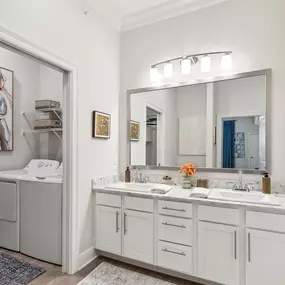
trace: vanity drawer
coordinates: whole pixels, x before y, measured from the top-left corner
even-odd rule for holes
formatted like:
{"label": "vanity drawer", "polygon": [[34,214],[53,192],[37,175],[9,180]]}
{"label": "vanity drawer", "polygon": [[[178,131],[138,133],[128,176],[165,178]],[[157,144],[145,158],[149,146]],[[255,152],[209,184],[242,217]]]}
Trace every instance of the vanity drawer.
{"label": "vanity drawer", "polygon": [[103,205],[108,206],[121,208],[121,195],[110,194],[104,193],[96,193],[96,204],[99,205]]}
{"label": "vanity drawer", "polygon": [[192,220],[180,218],[166,216],[162,216],[160,215],[158,219],[158,238],[161,240],[172,242],[185,245],[191,246],[192,244]]}
{"label": "vanity drawer", "polygon": [[136,197],[126,196],[125,199],[125,208],[131,210],[135,210],[140,211],[153,213],[154,209],[154,200],[152,199]]}
{"label": "vanity drawer", "polygon": [[159,214],[169,215],[172,216],[183,217],[188,218],[192,218],[192,204],[186,203],[176,202],[160,200],[158,202],[158,210]]}
{"label": "vanity drawer", "polygon": [[191,274],[193,270],[192,261],[193,260],[192,255],[192,247],[190,247],[179,245],[169,243],[161,241],[159,241],[158,244],[158,266],[176,271],[188,274]]}
{"label": "vanity drawer", "polygon": [[198,209],[198,219],[201,221],[213,222],[217,223],[234,225],[238,225],[239,223],[239,211],[236,209],[231,209],[219,207],[203,206],[199,206]]}
{"label": "vanity drawer", "polygon": [[247,211],[246,214],[246,227],[259,229],[264,230],[274,231],[281,232],[285,232],[285,216],[276,214],[266,213],[261,212]]}

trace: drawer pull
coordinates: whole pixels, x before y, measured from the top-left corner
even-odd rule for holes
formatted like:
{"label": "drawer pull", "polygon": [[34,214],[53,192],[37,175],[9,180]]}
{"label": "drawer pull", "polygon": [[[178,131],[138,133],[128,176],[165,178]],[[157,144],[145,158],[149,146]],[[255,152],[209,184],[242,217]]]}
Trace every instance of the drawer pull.
{"label": "drawer pull", "polygon": [[127,221],[127,215],[128,214],[124,213],[124,233],[126,236],[127,232],[127,223],[126,225]]}
{"label": "drawer pull", "polygon": [[234,254],[236,260],[237,258],[237,231],[235,231],[234,234]]}
{"label": "drawer pull", "polygon": [[250,264],[251,260],[251,236],[249,232],[248,234],[248,261]]}
{"label": "drawer pull", "polygon": [[116,215],[116,233],[120,232],[119,231],[119,213],[117,210]]}
{"label": "drawer pull", "polygon": [[186,212],[186,210],[184,209],[177,209],[165,207],[162,207],[163,210],[175,211],[182,212]]}
{"label": "drawer pull", "polygon": [[174,227],[181,228],[185,228],[187,227],[183,225],[179,226],[181,225],[170,224],[166,222],[162,223],[162,225]]}
{"label": "drawer pull", "polygon": [[184,256],[185,256],[187,255],[183,252],[179,253],[181,252],[177,252],[169,250],[166,248],[164,249],[162,249],[162,251],[173,254]]}

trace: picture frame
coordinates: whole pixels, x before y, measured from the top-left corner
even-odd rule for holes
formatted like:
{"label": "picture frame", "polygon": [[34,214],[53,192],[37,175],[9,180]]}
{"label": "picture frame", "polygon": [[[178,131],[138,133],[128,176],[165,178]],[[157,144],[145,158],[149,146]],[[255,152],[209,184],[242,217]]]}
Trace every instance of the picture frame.
{"label": "picture frame", "polygon": [[130,125],[130,137],[131,141],[138,142],[140,139],[140,122],[131,120]]}
{"label": "picture frame", "polygon": [[98,111],[93,111],[92,114],[92,137],[95,138],[106,139],[110,139],[111,125],[111,115],[109,114]]}
{"label": "picture frame", "polygon": [[14,71],[0,66],[0,152],[14,151]]}

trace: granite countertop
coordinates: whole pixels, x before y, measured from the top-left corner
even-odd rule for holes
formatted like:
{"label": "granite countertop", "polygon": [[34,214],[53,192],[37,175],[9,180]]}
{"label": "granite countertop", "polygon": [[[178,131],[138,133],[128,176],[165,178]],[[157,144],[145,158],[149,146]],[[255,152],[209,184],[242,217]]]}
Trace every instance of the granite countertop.
{"label": "granite countertop", "polygon": [[92,191],[99,192],[105,192],[105,193],[121,195],[121,194],[126,195],[148,198],[154,198],[162,200],[167,200],[181,202],[189,202],[187,203],[196,202],[201,205],[218,206],[222,207],[239,208],[244,208],[247,210],[254,210],[264,212],[277,213],[285,215],[285,195],[280,194],[276,194],[275,196],[280,204],[280,206],[269,205],[255,204],[244,202],[240,202],[221,200],[217,200],[197,198],[190,196],[192,189],[188,190],[178,186],[173,186],[172,190],[165,194],[156,194],[148,192],[139,192],[127,190],[110,189],[105,186],[95,186]]}

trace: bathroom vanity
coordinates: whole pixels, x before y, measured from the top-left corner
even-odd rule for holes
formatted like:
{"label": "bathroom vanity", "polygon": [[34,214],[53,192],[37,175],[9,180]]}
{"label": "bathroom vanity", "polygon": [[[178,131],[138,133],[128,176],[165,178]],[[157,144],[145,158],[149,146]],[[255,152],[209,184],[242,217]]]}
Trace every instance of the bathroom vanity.
{"label": "bathroom vanity", "polygon": [[212,199],[201,199],[189,197],[191,191],[176,187],[164,195],[159,195],[128,190],[108,189],[104,187],[94,188],[94,246],[98,254],[107,256],[154,270],[189,279],[204,284],[251,285],[280,285],[284,284],[285,252],[285,198],[275,197],[280,206],[259,204],[252,202],[221,201]]}

